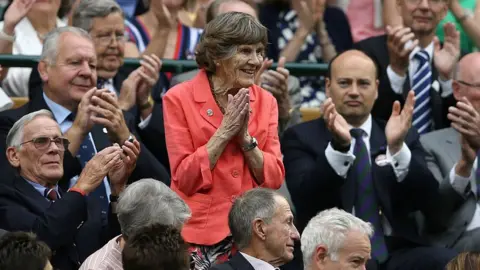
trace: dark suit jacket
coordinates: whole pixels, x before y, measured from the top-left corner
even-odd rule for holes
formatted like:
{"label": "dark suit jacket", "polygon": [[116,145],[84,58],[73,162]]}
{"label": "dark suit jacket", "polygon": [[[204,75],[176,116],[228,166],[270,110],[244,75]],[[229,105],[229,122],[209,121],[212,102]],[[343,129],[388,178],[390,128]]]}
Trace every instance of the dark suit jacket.
{"label": "dark suit jacket", "polygon": [[[39,95],[20,108],[6,111],[0,113],[0,153],[6,152],[6,138],[9,131],[15,122],[26,114],[43,109],[50,110],[43,97],[43,95]],[[141,143],[141,152],[137,161],[136,167],[129,180],[134,181],[144,178],[153,178],[161,181],[169,185],[170,180],[169,175],[164,166],[158,162],[148,149]],[[78,159],[66,151],[64,158],[64,176],[59,184],[65,191],[68,187],[68,181],[72,177],[80,174],[82,168]],[[100,151],[105,148],[112,145],[104,131],[103,126],[95,125],[91,132],[97,151]],[[7,179],[16,173],[6,158],[5,154],[0,155],[0,156],[0,170]],[[128,127],[133,134],[137,136],[133,117],[128,113],[124,111],[124,116]]]}
{"label": "dark suit jacket", "polygon": [[[388,121],[392,111],[392,107],[395,100],[399,100],[403,106],[408,92],[411,88],[409,76],[407,71],[407,77],[404,84],[402,96],[397,94],[392,90],[387,73],[387,68],[389,64],[389,58],[387,46],[387,35],[383,35],[366,39],[354,44],[354,48],[363,51],[375,61],[379,70],[379,79],[380,83],[378,89],[378,98],[372,110],[372,115],[376,118]],[[446,98],[441,97],[442,88],[438,92],[432,87],[430,91],[432,114],[435,130],[444,128],[449,126],[449,120],[447,119],[448,107],[454,105],[455,101],[453,95]],[[440,79],[432,61],[432,82]]]}
{"label": "dark suit jacket", "polygon": [[[143,129],[139,128],[137,124],[141,122],[139,108],[135,105],[129,112],[133,117],[136,123],[135,128],[142,141],[150,151],[165,168],[168,174],[169,172],[169,164],[168,155],[166,147],[164,126],[163,123],[163,109],[161,95],[163,82],[159,80],[159,81],[152,91],[152,96],[155,102],[151,119],[148,126]],[[33,68],[29,81],[29,99],[33,100],[41,97],[43,92],[42,85],[43,84],[37,68]],[[135,69],[133,68],[122,66],[114,77],[113,80],[113,87],[119,92],[122,87],[123,81],[128,78],[129,74]]]}
{"label": "dark suit jacket", "polygon": [[215,265],[209,269],[213,270],[255,270],[253,267],[245,258],[240,252],[237,252],[230,260],[224,263],[217,265]]}
{"label": "dark suit jacket", "polygon": [[[339,176],[330,165],[326,158],[325,151],[332,137],[325,125],[323,119],[318,119],[294,126],[285,132],[281,143],[286,171],[286,181],[296,209],[299,231],[303,230],[308,221],[320,211],[334,207],[341,208],[348,212],[352,211],[354,205],[355,185],[355,176],[350,169],[346,179]],[[426,165],[424,152],[419,141],[419,137],[415,130],[411,129],[407,136],[405,141],[411,152],[411,160],[408,174],[402,182],[398,182],[392,166],[380,166],[375,162],[375,158],[386,153],[385,123],[373,120],[370,141],[370,148],[373,179],[378,201],[383,213],[391,224],[395,236],[409,243],[423,244],[424,240],[419,237],[418,230],[413,215],[417,210],[430,209],[431,198],[437,194],[438,184]]]}
{"label": "dark suit jacket", "polygon": [[108,227],[102,226],[100,211],[94,211],[98,202],[93,198],[87,198],[76,192],[64,192],[60,189],[61,198],[54,203],[50,202],[23,178],[18,176],[7,179],[0,184],[0,227],[10,231],[30,231],[36,234],[39,240],[44,241],[53,251],[52,263],[54,268],[63,270],[78,269],[81,263],[91,254],[103,246],[107,241],[120,233],[117,217],[109,211]]}

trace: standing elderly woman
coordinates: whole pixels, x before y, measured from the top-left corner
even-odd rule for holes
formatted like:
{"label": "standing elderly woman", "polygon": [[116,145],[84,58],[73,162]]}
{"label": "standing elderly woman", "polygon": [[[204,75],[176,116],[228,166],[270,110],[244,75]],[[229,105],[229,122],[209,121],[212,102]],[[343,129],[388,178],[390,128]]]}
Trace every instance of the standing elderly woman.
{"label": "standing elderly woman", "polygon": [[277,128],[278,122],[278,114],[277,103],[272,95],[254,84],[255,75],[262,63],[267,42],[267,29],[251,16],[243,13],[233,12],[220,15],[207,25],[197,48],[196,60],[201,70],[195,78],[172,88],[164,97],[164,116],[167,147],[171,167],[172,181],[171,187],[188,204],[192,211],[192,217],[185,226],[182,233],[185,240],[191,244],[191,252],[197,269],[207,269],[212,265],[227,260],[232,250],[232,241],[227,222],[228,213],[236,197],[245,191],[260,186],[275,189],[279,188],[284,178],[284,168],[282,162]]}

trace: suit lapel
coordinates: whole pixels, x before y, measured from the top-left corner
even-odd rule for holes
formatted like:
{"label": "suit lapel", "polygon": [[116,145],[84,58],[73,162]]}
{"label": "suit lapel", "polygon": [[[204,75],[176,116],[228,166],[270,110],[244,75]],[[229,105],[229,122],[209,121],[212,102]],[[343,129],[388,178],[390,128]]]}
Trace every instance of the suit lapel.
{"label": "suit lapel", "polygon": [[229,264],[236,270],[255,270],[253,267],[240,252],[238,252],[229,260]]}
{"label": "suit lapel", "polygon": [[34,205],[41,209],[40,210],[39,212],[43,212],[43,210],[48,208],[51,204],[49,201],[45,199],[45,197],[40,194],[33,186],[29,184],[26,180],[19,176],[15,178],[14,183],[15,187],[20,193],[25,195],[25,197],[35,202],[30,203],[30,205]]}
{"label": "suit lapel", "polygon": [[195,102],[198,104],[198,112],[204,120],[216,128],[219,127],[223,118],[223,115],[214,99],[208,79],[206,71],[202,69],[194,78],[192,81],[193,87],[193,92]]}

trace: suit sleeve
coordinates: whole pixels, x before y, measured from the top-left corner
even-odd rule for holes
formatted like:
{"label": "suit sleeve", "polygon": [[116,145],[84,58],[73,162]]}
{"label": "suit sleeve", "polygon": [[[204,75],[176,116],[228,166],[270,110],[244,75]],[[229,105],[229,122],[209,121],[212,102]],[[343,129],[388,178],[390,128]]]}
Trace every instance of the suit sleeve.
{"label": "suit sleeve", "polygon": [[263,166],[264,182],[261,186],[273,189],[279,189],[285,177],[285,171],[284,166],[282,160],[282,156],[280,147],[280,143],[278,133],[278,109],[277,104],[275,100],[272,95],[271,100],[272,108],[269,110],[270,114],[267,138],[264,146],[260,150],[262,151],[263,155],[264,162]]}
{"label": "suit sleeve", "polygon": [[[319,155],[312,150],[312,146],[307,144],[300,140],[295,129],[289,129],[283,134],[282,145],[282,151],[284,154],[284,162],[286,170],[286,180],[288,188],[294,203],[299,223],[306,224],[311,217],[315,215],[318,211],[336,206],[339,196],[340,189],[346,180],[339,176],[329,164],[324,151]],[[327,147],[326,142],[323,144],[323,149]]]}
{"label": "suit sleeve", "polygon": [[86,200],[83,196],[76,192],[68,192],[64,194],[62,198],[54,203],[45,211],[43,215],[35,215],[22,205],[22,198],[9,187],[2,186],[0,190],[0,223],[2,228],[11,231],[30,231],[36,234],[40,240],[44,241],[52,250],[56,250],[72,244],[77,230],[87,218],[87,211]]}

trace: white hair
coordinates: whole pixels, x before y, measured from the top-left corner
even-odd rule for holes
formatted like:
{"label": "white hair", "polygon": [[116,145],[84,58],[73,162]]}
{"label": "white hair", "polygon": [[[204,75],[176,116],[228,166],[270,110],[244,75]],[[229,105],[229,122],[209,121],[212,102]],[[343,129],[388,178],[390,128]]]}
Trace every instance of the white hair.
{"label": "white hair", "polygon": [[6,138],[6,146],[9,147],[16,147],[18,148],[22,142],[24,134],[23,135],[23,130],[25,126],[26,125],[37,117],[38,117],[42,116],[47,117],[55,121],[51,112],[45,109],[41,109],[43,110],[35,111],[25,115],[15,122],[11,129],[9,131]]}
{"label": "white hair", "polygon": [[358,231],[370,237],[373,235],[373,228],[371,224],[360,219],[351,214],[337,208],[332,208],[321,212],[311,219],[301,235],[301,247],[305,269],[308,269],[312,261],[315,250],[320,245],[324,245],[327,249],[327,253],[331,260],[338,260],[338,250],[342,248],[347,234],[352,231]]}
{"label": "white hair", "polygon": [[93,44],[93,41],[90,35],[84,30],[80,28],[69,26],[62,27],[58,27],[53,30],[47,34],[44,41],[42,50],[40,58],[41,61],[45,61],[49,65],[55,65],[58,54],[59,42],[60,37],[65,33],[70,33],[80,37],[82,37],[88,40]]}

